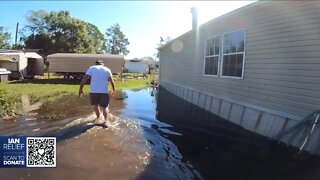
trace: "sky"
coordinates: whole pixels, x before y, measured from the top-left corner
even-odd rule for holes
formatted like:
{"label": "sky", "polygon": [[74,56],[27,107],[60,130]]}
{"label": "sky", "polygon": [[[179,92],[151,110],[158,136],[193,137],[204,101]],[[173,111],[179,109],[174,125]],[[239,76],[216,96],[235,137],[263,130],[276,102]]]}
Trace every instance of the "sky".
{"label": "sky", "polygon": [[122,31],[129,40],[130,43],[128,47],[129,53],[125,58],[128,59],[150,56],[154,58],[157,51],[156,48],[160,41],[160,35],[165,40],[167,36],[173,39],[191,30],[192,26],[192,20],[191,7],[197,7],[198,11],[198,24],[200,25],[222,15],[246,5],[253,3],[255,1],[51,1],[4,1],[0,0],[0,26],[4,26],[4,31],[11,33],[12,42],[14,42],[16,24],[18,23],[21,30],[26,23],[26,16],[29,10],[44,10],[48,12],[53,11],[66,10],[70,11],[71,16],[91,23],[97,26],[104,35],[107,29],[117,23],[120,25]]}

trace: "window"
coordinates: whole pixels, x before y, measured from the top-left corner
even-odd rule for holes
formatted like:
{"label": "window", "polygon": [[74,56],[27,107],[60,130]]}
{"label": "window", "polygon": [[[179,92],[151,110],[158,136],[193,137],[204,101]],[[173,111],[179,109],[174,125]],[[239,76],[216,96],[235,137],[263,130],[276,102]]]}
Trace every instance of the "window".
{"label": "window", "polygon": [[204,69],[204,74],[207,75],[218,75],[218,68],[220,52],[220,37],[216,37],[214,38],[208,39],[206,42],[206,47]]}
{"label": "window", "polygon": [[240,30],[238,31],[233,32],[225,34],[224,33],[223,40],[223,53],[222,60],[223,58],[222,65],[222,76],[237,77],[242,77],[243,71],[244,50],[244,38],[245,34],[244,30]]}

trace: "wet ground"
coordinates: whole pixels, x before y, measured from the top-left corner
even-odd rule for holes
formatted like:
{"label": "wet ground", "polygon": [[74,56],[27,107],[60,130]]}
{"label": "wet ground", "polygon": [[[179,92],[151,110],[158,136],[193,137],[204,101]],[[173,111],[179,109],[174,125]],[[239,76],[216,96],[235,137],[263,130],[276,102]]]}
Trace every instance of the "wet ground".
{"label": "wet ground", "polygon": [[[125,90],[110,101],[110,110],[113,115],[111,126],[107,130],[94,121],[94,117],[87,97],[80,99],[75,96],[66,96],[53,103],[43,104],[39,110],[25,111],[24,115],[14,120],[0,120],[0,135],[55,135],[57,139],[57,168],[34,168],[12,169],[0,169],[0,179],[91,179],[95,180],[106,179],[320,179],[319,158],[306,154],[297,154],[296,150],[268,140],[225,122],[181,100],[169,93],[161,91],[158,102],[154,98],[154,92],[152,88],[134,91]],[[215,126],[204,126],[210,120]]]}

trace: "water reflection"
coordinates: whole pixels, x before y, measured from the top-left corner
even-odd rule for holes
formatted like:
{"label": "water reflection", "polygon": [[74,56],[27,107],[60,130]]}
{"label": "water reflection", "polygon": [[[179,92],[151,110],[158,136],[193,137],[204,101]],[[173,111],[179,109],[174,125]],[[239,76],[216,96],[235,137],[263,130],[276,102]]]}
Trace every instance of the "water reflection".
{"label": "water reflection", "polygon": [[320,157],[312,156],[307,153],[298,154],[298,149],[279,144],[259,135],[250,132],[240,127],[223,120],[218,117],[183,100],[160,87],[158,91],[159,95],[157,110],[158,110],[158,119],[162,121],[167,122],[174,126],[174,131],[180,132],[184,136],[175,136],[169,135],[168,138],[178,147],[180,152],[183,156],[182,161],[191,163],[195,169],[197,169],[205,179],[319,179]]}
{"label": "water reflection", "polygon": [[182,134],[171,130],[172,126],[166,123],[159,121],[156,117],[156,100],[151,94],[156,89],[150,88],[137,91],[124,91],[127,97],[124,101],[124,108],[120,110],[120,118],[127,119],[132,119],[139,123],[143,131],[142,131],[147,143],[151,153],[150,163],[149,164],[139,177],[139,179],[192,179],[196,178],[201,179],[201,175],[197,171],[193,169],[191,164],[182,161],[182,156],[177,146],[168,139],[166,138],[170,135],[175,136],[181,136]]}

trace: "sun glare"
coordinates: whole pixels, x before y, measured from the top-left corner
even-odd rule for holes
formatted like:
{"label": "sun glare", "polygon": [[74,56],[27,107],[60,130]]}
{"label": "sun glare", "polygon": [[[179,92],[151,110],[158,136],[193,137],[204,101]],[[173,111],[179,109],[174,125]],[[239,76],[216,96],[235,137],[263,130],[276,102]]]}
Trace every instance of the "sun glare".
{"label": "sun glare", "polygon": [[[173,39],[183,34],[188,31],[192,29],[192,18],[191,7],[197,7],[198,11],[198,25],[205,23],[217,17],[227,13],[240,7],[251,3],[255,1],[163,1],[162,4],[164,9],[163,14],[163,18],[168,19],[162,24],[159,22],[161,25],[159,31],[158,31],[159,36],[148,37],[150,38],[147,40],[145,38],[141,37],[132,40],[132,42],[129,46],[131,53],[129,54],[130,58],[139,57],[138,54],[142,54],[147,51],[145,50],[152,51],[154,55],[157,52],[155,48],[159,42],[159,37],[160,36],[163,36],[163,38],[169,37]],[[183,45],[176,43],[173,48],[177,52],[183,50]],[[145,42],[150,41],[150,44],[154,43],[154,46],[141,46],[138,42],[142,42],[147,43]]]}
{"label": "sun glare", "polygon": [[210,1],[202,1],[198,2],[193,2],[193,6],[198,8],[198,20],[199,24],[201,24],[205,23],[210,20],[220,16],[234,10],[239,8],[240,7],[253,3],[254,1]]}

